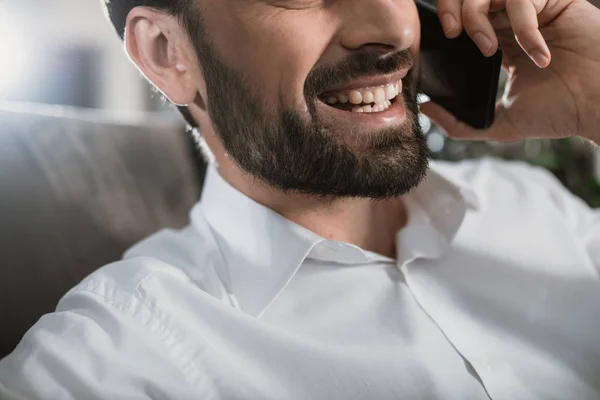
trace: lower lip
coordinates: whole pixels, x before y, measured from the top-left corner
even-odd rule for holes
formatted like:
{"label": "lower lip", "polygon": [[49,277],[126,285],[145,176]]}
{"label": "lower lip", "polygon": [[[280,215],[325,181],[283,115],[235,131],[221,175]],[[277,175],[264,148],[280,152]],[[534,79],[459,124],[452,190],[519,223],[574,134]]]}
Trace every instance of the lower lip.
{"label": "lower lip", "polygon": [[406,110],[404,100],[401,94],[394,99],[391,105],[387,110],[379,112],[360,112],[344,111],[328,105],[320,101],[318,102],[327,109],[325,110],[330,114],[353,122],[358,124],[381,125],[390,125],[397,124],[403,121],[406,115]]}

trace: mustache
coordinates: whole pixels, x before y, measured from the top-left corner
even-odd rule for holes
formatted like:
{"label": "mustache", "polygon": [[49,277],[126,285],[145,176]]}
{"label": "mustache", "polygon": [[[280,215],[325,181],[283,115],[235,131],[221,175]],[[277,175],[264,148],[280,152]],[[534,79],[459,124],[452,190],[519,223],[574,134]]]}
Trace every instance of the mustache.
{"label": "mustache", "polygon": [[[385,75],[394,73],[404,69],[412,69],[415,62],[413,54],[408,49],[383,56],[373,51],[363,51],[354,53],[342,60],[338,62],[320,66],[312,70],[305,83],[304,93],[307,99],[316,97],[330,87],[348,82],[352,80],[369,77],[376,75]],[[412,80],[413,71],[406,76]]]}

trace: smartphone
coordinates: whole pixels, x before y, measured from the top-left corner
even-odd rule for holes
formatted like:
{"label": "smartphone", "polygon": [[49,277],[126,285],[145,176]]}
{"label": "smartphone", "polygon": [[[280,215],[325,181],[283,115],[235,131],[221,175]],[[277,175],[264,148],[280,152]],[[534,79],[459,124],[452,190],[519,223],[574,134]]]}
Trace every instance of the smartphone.
{"label": "smartphone", "polygon": [[419,92],[424,94],[447,110],[460,120],[477,129],[486,129],[493,123],[502,62],[502,54],[500,49],[494,56],[488,57],[484,56],[469,36],[464,31],[457,39],[448,39],[445,35],[437,13],[436,5],[430,0],[416,0],[421,24],[420,73],[420,87]]}

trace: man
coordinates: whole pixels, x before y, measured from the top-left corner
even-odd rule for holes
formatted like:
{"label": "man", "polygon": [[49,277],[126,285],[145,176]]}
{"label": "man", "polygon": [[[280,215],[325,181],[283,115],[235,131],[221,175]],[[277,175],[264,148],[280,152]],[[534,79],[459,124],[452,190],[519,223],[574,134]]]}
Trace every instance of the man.
{"label": "man", "polygon": [[[415,4],[409,0],[112,0],[105,4],[133,62],[198,127],[211,162],[202,199],[191,213],[192,225],[180,231],[162,231],[132,248],[121,262],[103,267],[63,297],[55,313],[43,317],[24,338],[14,353],[0,363],[0,399],[600,399],[600,215],[572,196],[545,172],[520,164],[491,161],[428,165],[426,146],[419,131],[415,90],[418,64],[419,24]],[[454,137],[514,140],[536,137],[580,136],[600,144],[600,11],[583,0],[440,0],[439,9],[448,37],[466,30],[487,56],[502,45],[511,79],[493,127],[486,131],[473,131],[432,103],[421,108]]]}

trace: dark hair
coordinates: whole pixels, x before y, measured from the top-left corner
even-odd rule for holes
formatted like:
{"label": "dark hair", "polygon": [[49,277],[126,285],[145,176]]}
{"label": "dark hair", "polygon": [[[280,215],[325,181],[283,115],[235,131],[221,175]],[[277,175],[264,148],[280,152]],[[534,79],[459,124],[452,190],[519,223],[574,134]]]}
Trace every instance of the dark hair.
{"label": "dark hair", "polygon": [[187,24],[192,21],[187,21],[193,6],[193,0],[103,0],[107,14],[119,36],[123,39],[125,34],[126,20],[129,13],[132,9],[139,6],[152,8],[174,16],[178,17],[186,29],[195,29]]}
{"label": "dark hair", "polygon": [[[104,4],[105,10],[107,15],[121,39],[124,39],[127,17],[132,9],[139,6],[152,8],[178,18],[181,24],[186,30],[191,39],[195,41],[200,33],[200,26],[201,20],[199,12],[193,0],[102,0]],[[192,127],[197,128],[198,126],[187,107],[177,107],[188,124]]]}

